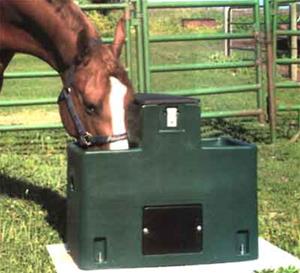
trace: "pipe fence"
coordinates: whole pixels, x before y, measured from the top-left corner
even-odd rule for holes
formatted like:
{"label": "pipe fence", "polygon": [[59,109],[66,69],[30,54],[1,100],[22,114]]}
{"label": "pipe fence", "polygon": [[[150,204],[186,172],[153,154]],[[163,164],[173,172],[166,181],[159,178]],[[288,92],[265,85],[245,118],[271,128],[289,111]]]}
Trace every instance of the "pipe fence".
{"label": "pipe fence", "polygon": [[[261,35],[260,30],[259,1],[253,0],[248,1],[210,1],[188,2],[154,2],[142,1],[138,2],[138,9],[143,15],[143,55],[138,57],[142,58],[144,75],[141,84],[141,92],[159,92],[159,90],[153,90],[151,82],[151,75],[155,73],[165,73],[179,71],[214,70],[221,69],[250,68],[254,68],[256,73],[255,82],[236,86],[213,87],[209,88],[201,89],[173,91],[169,94],[196,96],[201,95],[210,95],[235,93],[252,92],[256,94],[256,109],[234,110],[222,110],[211,112],[202,112],[202,118],[229,117],[234,117],[257,116],[260,121],[264,122],[264,98],[262,80],[262,71],[261,48],[260,39]],[[229,7],[245,7],[253,10],[253,26],[251,31],[247,32],[225,33],[200,34],[194,35],[149,35],[150,22],[148,16],[150,10],[157,9],[190,8],[222,8]],[[209,62],[205,63],[173,64],[163,64],[159,65],[151,64],[151,57],[150,48],[151,44],[165,42],[199,41],[235,39],[243,39],[241,38],[253,39],[255,43],[255,58],[249,62],[243,60],[235,62],[234,61],[219,63],[213,63]]]}
{"label": "pipe fence", "polygon": [[[299,88],[300,84],[296,82],[276,82],[276,65],[296,64],[300,63],[299,57],[294,57],[277,58],[277,37],[282,35],[290,37],[299,36],[299,30],[292,29],[286,30],[277,30],[278,18],[277,11],[280,6],[299,2],[292,0],[265,0],[264,13],[264,21],[260,20],[262,17],[259,0],[238,0],[224,1],[149,2],[145,0],[127,0],[121,3],[81,5],[83,11],[102,10],[122,10],[131,14],[131,18],[126,21],[126,31],[125,62],[129,76],[133,79],[137,92],[161,92],[153,89],[152,77],[162,73],[211,70],[251,68],[255,70],[255,81],[233,86],[213,86],[204,88],[184,89],[169,92],[170,94],[195,96],[208,95],[254,93],[256,98],[256,105],[255,109],[234,110],[218,109],[217,111],[203,112],[201,117],[206,118],[233,117],[257,117],[260,122],[264,122],[266,114],[270,123],[272,141],[276,136],[276,116],[278,111],[297,111],[300,119],[300,105],[276,105],[276,90],[281,89]],[[195,8],[222,8],[226,9],[245,8],[252,10],[252,23],[249,30],[245,31],[219,33],[156,35],[151,35],[149,30],[151,25],[149,14],[151,10],[170,9],[179,9]],[[254,43],[254,58],[250,60],[227,61],[220,63],[203,62],[205,63],[153,64],[151,57],[151,46],[158,43],[166,43],[198,41],[227,41],[239,39],[252,39]],[[59,77],[55,71],[32,71],[30,72],[17,72],[5,73],[4,79],[29,79]],[[41,99],[0,101],[0,107],[9,107],[49,105],[56,103],[56,98],[45,98]],[[39,125],[0,125],[0,131],[31,130],[62,127],[62,124],[43,124]],[[262,48],[264,42],[266,46],[266,71],[263,70],[264,62]],[[267,88],[268,106],[265,105],[265,84]],[[106,43],[110,43],[114,40],[110,37],[102,40]],[[265,71],[267,75],[266,84],[263,75]],[[260,27],[264,23],[264,28]]]}
{"label": "pipe fence", "polygon": [[265,6],[264,10],[265,20],[265,29],[267,44],[267,59],[268,87],[268,104],[271,133],[271,139],[273,143],[276,138],[277,112],[289,112],[293,111],[298,113],[298,126],[300,130],[300,103],[295,103],[290,105],[282,104],[278,99],[278,94],[279,90],[283,89],[287,91],[291,89],[297,89],[300,97],[300,79],[297,81],[286,81],[278,81],[279,77],[277,67],[283,65],[300,64],[300,59],[296,52],[296,54],[292,54],[288,57],[278,57],[278,38],[281,36],[292,38],[300,36],[300,30],[297,30],[296,20],[291,20],[291,13],[289,17],[290,21],[290,29],[284,30],[279,30],[279,8],[283,6],[291,8],[296,3],[300,4],[299,1],[291,0],[265,0]]}

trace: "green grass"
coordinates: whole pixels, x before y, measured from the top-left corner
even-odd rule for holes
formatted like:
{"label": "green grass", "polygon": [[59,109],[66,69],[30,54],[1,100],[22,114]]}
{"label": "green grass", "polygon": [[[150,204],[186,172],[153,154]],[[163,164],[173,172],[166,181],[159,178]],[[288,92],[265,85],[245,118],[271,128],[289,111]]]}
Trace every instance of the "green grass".
{"label": "green grass", "polygon": [[300,154],[300,149],[299,144],[293,145],[284,141],[275,146],[260,146],[259,168],[260,180],[259,189],[260,233],[268,240],[300,257],[300,189],[300,174],[299,170]]}
{"label": "green grass", "polygon": [[[1,134],[2,143],[0,158],[0,193],[0,257],[0,272],[54,272],[54,268],[47,253],[45,246],[55,242],[61,242],[61,235],[63,231],[65,212],[64,208],[65,200],[65,186],[66,182],[65,157],[63,150],[59,152],[52,150],[55,145],[50,133],[34,133],[22,134],[20,139],[19,134]],[[60,141],[64,139],[64,135],[60,132]],[[57,136],[53,134],[54,139]]]}
{"label": "green grass", "polygon": [[[0,257],[0,272],[55,272],[45,247],[48,244],[61,243],[64,237],[65,213],[66,162],[65,145],[69,139],[62,130],[54,131],[18,133],[1,133],[0,138],[0,193]],[[260,235],[271,242],[295,255],[300,257],[300,215],[299,211],[300,193],[300,176],[299,171],[300,149],[299,144],[288,144],[284,136],[274,145],[264,145],[264,140],[267,136],[266,129],[258,127],[252,123],[241,123],[237,121],[216,121],[207,123],[203,128],[204,136],[230,135],[251,141],[253,136],[257,137],[256,142],[259,148],[258,164],[259,190],[259,221]],[[278,271],[278,273],[298,272],[294,269],[289,271]]]}
{"label": "green grass", "polygon": [[[30,132],[0,133],[0,272],[7,273],[13,272],[32,273],[55,272],[46,249],[46,244],[61,243],[65,235],[64,228],[65,222],[66,159],[65,150],[66,142],[70,140],[62,129],[42,132]],[[202,128],[203,135],[207,137],[213,136],[228,135],[258,144],[258,167],[259,227],[261,236],[300,258],[300,174],[299,170],[300,154],[300,143],[288,144],[288,140],[297,130],[296,113],[280,114],[278,140],[274,145],[268,145],[269,135],[268,126],[260,126],[255,119],[246,119],[242,121],[238,119],[226,120],[221,119],[206,121]],[[255,75],[254,71],[247,69],[206,71],[187,73],[167,73],[154,75],[152,79],[153,90],[165,91],[203,87],[233,86],[238,84],[253,83]],[[228,59],[222,55],[222,44],[218,42],[196,43],[171,43],[152,46],[152,64],[173,63],[214,62],[234,61],[243,58],[252,58],[249,54],[236,54]],[[0,99],[5,100],[56,97],[61,89],[61,83],[58,77],[49,79],[6,80]],[[57,106],[44,107],[0,109],[0,124],[22,124],[58,121]],[[202,97],[202,109],[207,111],[251,108],[255,107],[256,99],[252,93]],[[48,70],[48,66],[34,58],[18,54],[9,67],[9,71]],[[280,92],[280,99],[292,103],[300,100],[296,91]],[[294,273],[299,272],[294,268],[274,270],[266,270],[260,273]],[[161,24],[169,23],[163,20],[165,13],[161,13],[159,18],[163,18],[151,30],[154,34]],[[172,33],[178,29],[165,28]],[[196,13],[188,16],[197,17]]]}

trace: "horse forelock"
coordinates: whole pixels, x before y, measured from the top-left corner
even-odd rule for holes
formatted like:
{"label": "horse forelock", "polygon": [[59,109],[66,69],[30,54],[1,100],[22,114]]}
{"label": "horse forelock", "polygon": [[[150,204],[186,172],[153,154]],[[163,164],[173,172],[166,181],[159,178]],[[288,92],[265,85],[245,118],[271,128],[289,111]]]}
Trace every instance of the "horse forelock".
{"label": "horse forelock", "polygon": [[111,76],[120,80],[122,84],[126,85],[130,90],[133,89],[127,73],[124,67],[120,61],[115,55],[109,45],[102,45],[100,49],[101,55],[100,53],[101,62],[99,65],[99,69],[103,69],[105,74]]}
{"label": "horse forelock", "polygon": [[115,57],[109,45],[104,45],[100,47],[101,55],[102,62],[104,66],[108,73],[108,74],[112,74],[116,71],[118,66],[119,66],[119,62]]}
{"label": "horse forelock", "polygon": [[[112,51],[111,47],[108,45],[104,45],[100,40],[96,44],[94,40],[89,41],[82,32],[78,36],[78,42],[79,54],[81,55],[76,63],[79,68],[82,68],[87,66],[92,67],[96,71],[101,70],[104,74],[111,75],[115,75],[118,70],[122,67],[119,61],[115,56]],[[89,46],[87,46],[86,43],[92,44]]]}

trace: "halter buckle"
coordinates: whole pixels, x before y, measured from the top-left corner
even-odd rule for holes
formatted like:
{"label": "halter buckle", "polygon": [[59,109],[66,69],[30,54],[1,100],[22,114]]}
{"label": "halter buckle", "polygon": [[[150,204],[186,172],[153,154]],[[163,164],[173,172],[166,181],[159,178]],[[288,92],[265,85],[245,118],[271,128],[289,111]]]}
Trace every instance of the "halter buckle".
{"label": "halter buckle", "polygon": [[85,132],[85,133],[79,136],[79,140],[80,146],[84,147],[88,147],[93,145],[92,141],[93,137],[89,132]]}

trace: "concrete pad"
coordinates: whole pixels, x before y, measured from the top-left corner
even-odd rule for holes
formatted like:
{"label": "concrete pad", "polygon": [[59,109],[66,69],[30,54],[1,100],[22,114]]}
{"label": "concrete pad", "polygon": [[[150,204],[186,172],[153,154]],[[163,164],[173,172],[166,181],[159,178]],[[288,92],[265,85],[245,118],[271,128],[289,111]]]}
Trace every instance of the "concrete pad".
{"label": "concrete pad", "polygon": [[300,259],[297,258],[275,246],[263,239],[259,237],[259,259],[251,261],[229,263],[211,264],[202,265],[182,266],[161,267],[141,268],[119,269],[102,269],[85,271],[78,268],[70,256],[67,252],[64,244],[47,245],[47,249],[54,263],[57,273],[67,273],[88,272],[95,273],[99,272],[104,273],[183,273],[181,272],[190,273],[222,273],[226,272],[235,273],[252,273],[256,270],[271,269],[276,269],[280,267],[284,267],[293,266],[300,269]]}

